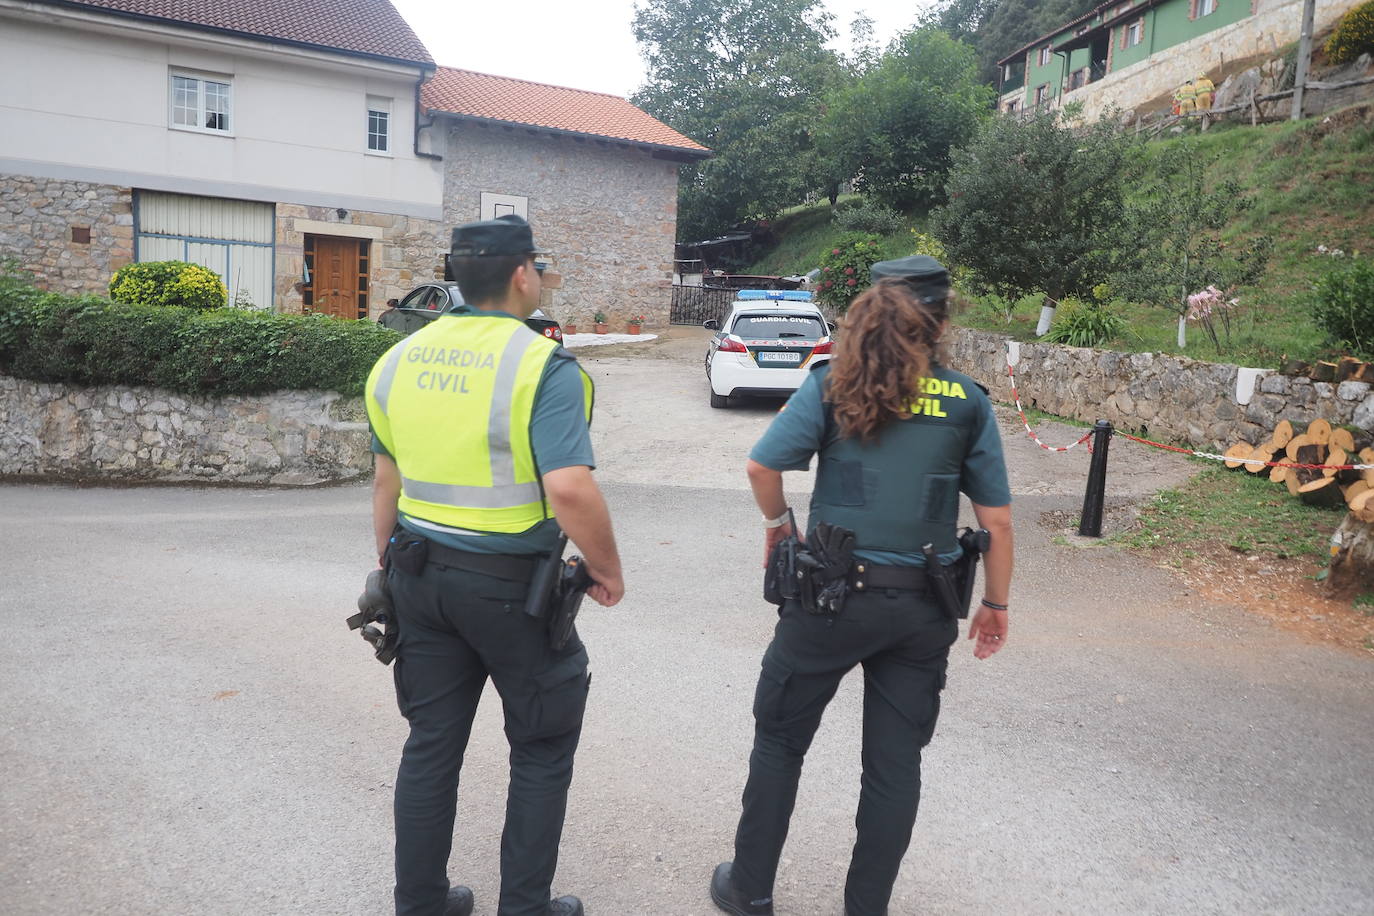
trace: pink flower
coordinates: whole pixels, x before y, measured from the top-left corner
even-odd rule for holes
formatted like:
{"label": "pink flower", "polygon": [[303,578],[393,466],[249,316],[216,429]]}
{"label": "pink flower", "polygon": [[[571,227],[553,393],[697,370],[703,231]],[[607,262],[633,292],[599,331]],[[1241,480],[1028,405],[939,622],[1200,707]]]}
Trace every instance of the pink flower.
{"label": "pink flower", "polygon": [[852,287],[857,284],[857,280],[851,277],[846,283],[846,285]]}
{"label": "pink flower", "polygon": [[849,267],[845,269],[845,275],[852,275],[855,273],[855,269],[853,267]]}
{"label": "pink flower", "polygon": [[836,249],[832,249],[832,255],[836,255],[840,254],[840,249],[838,248],[834,248]]}

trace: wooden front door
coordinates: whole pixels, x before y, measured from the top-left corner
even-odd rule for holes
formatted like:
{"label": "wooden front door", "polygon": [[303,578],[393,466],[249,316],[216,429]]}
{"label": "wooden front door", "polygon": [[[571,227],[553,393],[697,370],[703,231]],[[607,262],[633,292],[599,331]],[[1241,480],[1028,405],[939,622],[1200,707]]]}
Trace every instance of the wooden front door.
{"label": "wooden front door", "polygon": [[304,297],[307,310],[342,318],[366,318],[368,314],[369,240],[342,237],[306,235],[305,252],[310,280],[306,287]]}

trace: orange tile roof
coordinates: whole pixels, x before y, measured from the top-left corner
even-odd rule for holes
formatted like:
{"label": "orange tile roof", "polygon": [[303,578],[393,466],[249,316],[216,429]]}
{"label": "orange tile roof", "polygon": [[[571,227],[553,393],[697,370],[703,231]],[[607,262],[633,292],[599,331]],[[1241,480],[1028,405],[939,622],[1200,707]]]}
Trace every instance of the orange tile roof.
{"label": "orange tile roof", "polygon": [[620,140],[681,153],[692,158],[704,158],[711,155],[711,151],[667,126],[621,97],[440,66],[435,74],[422,88],[422,105],[429,110],[482,120],[528,125],[555,131]]}
{"label": "orange tile roof", "polygon": [[56,5],[84,8],[149,20],[162,21],[195,29],[207,29],[332,49],[342,52],[432,66],[432,57],[413,31],[388,0],[39,0]]}

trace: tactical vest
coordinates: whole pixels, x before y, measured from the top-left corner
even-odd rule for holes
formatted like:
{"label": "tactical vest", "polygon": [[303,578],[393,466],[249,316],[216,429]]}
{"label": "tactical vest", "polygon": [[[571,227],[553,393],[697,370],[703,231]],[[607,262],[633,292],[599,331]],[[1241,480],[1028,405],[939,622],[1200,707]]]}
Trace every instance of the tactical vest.
{"label": "tactical vest", "polygon": [[[809,519],[812,526],[824,521],[856,531],[856,548],[904,553],[920,557],[922,545],[931,544],[937,554],[957,553],[956,527],[963,464],[981,407],[976,383],[963,374],[936,366],[922,383],[906,417],[886,423],[871,443],[840,436],[830,403],[826,403],[826,432],[819,454]],[[827,374],[819,380],[825,392],[829,366],[815,370]]]}
{"label": "tactical vest", "polygon": [[[446,526],[489,533],[520,534],[551,517],[532,450],[530,430],[536,397],[549,359],[564,358],[555,342],[534,332],[518,319],[478,311],[440,318],[392,348],[375,365],[367,383],[366,406],[376,434],[400,469],[402,490],[397,506],[402,513]],[[579,367],[584,387],[587,418],[590,423],[593,395],[592,379]]]}

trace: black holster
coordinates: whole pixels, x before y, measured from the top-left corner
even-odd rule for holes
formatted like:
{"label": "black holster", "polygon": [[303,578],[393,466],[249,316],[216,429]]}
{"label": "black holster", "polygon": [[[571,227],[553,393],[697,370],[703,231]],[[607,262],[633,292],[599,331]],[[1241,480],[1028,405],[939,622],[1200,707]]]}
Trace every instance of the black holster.
{"label": "black holster", "polygon": [[922,546],[922,551],[926,559],[926,572],[932,594],[948,617],[962,620],[968,617],[977,565],[982,555],[990,545],[990,533],[985,529],[964,528],[959,532],[957,539],[963,554],[949,565],[941,564],[930,543]]}
{"label": "black holster", "polygon": [[803,544],[795,534],[781,540],[770,554],[765,571],[764,594],[765,601],[780,607],[789,599],[797,599],[805,611],[814,614],[839,614],[843,608],[848,591],[847,577],[852,565],[855,536],[852,530],[821,523],[812,532],[808,541]]}
{"label": "black holster", "polygon": [[570,638],[584,596],[593,581],[586,569],[585,561],[578,555],[563,561],[562,554],[568,542],[567,534],[560,534],[554,550],[538,564],[528,590],[524,611],[527,615],[546,620],[551,647],[556,651],[565,647]]}

